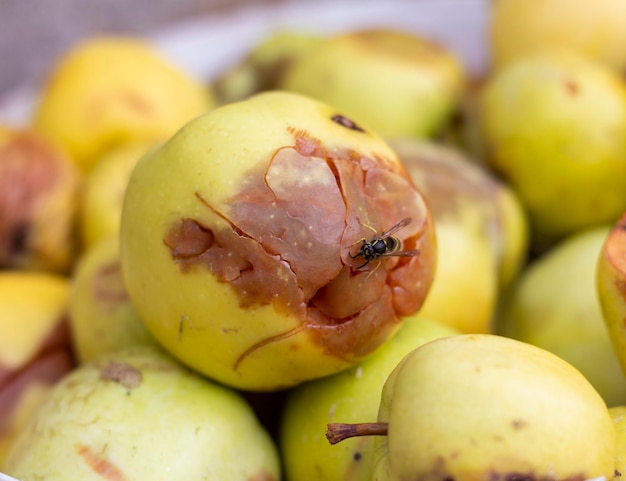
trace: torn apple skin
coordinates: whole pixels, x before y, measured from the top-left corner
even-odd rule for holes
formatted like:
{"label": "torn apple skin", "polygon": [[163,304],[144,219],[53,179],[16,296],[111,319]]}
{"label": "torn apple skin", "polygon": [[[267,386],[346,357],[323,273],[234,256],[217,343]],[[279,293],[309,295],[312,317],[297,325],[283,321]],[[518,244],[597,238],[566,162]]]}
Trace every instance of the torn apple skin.
{"label": "torn apple skin", "polygon": [[[422,196],[390,149],[382,157],[358,151],[358,141],[346,142],[345,147],[328,149],[321,137],[295,123],[285,126],[290,142],[281,144],[266,158],[258,159],[236,179],[232,179],[230,196],[218,201],[213,200],[210,190],[200,187],[192,191],[195,215],[182,215],[169,221],[163,233],[162,243],[182,277],[207,275],[226,287],[237,304],[228,310],[228,315],[238,317],[238,331],[245,330],[259,309],[271,308],[276,314],[276,324],[256,339],[223,335],[232,344],[230,368],[235,375],[222,376],[203,362],[199,369],[209,376],[242,389],[263,390],[279,389],[344,369],[371,353],[396,332],[401,317],[414,313],[421,305],[432,282],[435,260],[435,245],[431,217]],[[383,256],[365,264],[357,255],[361,246],[407,216],[412,221],[393,235],[402,243],[402,249],[419,250],[419,254],[411,257]],[[323,121],[332,123],[332,129],[351,131],[350,136],[371,135],[354,122],[330,111]],[[243,379],[260,369],[267,380],[260,383]],[[196,324],[223,322],[220,318],[208,321],[194,320]],[[289,321],[285,328],[277,329],[286,317]],[[274,380],[266,371],[277,372]],[[200,335],[197,329],[190,337]]]}

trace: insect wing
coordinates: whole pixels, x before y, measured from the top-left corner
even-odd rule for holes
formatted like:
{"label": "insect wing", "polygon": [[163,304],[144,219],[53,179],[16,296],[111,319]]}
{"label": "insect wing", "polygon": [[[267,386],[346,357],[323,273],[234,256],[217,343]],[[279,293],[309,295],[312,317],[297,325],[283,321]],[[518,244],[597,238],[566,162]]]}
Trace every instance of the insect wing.
{"label": "insect wing", "polygon": [[408,250],[396,251],[394,252],[392,251],[381,255],[385,256],[389,256],[408,257],[412,257],[416,256],[420,254],[420,250],[419,249],[416,249],[412,250]]}
{"label": "insect wing", "polygon": [[401,220],[393,226],[380,234],[380,238],[383,238],[388,237],[410,224],[412,220],[410,217],[408,217]]}

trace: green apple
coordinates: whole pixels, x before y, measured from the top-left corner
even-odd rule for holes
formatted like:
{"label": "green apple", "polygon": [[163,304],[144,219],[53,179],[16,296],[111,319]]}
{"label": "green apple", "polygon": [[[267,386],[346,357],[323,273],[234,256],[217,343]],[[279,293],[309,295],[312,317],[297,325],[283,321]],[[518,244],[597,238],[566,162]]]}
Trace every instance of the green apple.
{"label": "green apple", "polygon": [[[141,159],[133,171],[126,193],[121,223],[121,259],[128,292],[141,318],[162,345],[185,363],[217,381],[242,389],[267,391],[284,388],[343,370],[369,355],[397,331],[403,317],[418,311],[432,282],[436,252],[434,231],[428,207],[393,150],[378,136],[324,104],[294,93],[269,92],[217,108],[184,126],[171,140]],[[384,232],[395,226],[403,226],[382,250],[404,249],[406,256],[381,256],[364,253]]]}
{"label": "green apple", "polygon": [[72,287],[69,303],[69,323],[72,336],[72,344],[77,360],[82,363],[93,360],[103,354],[138,345],[156,345],[156,341],[146,327],[133,306],[124,283],[119,250],[119,239],[116,234],[102,239],[87,250],[79,259],[76,265],[72,280]]}
{"label": "green apple", "polygon": [[383,385],[390,373],[405,355],[420,345],[440,337],[454,335],[457,331],[440,323],[420,318],[405,319],[402,327],[396,335],[367,359],[343,372],[317,380],[308,382],[289,391],[284,407],[280,433],[280,448],[286,476],[290,480],[371,480],[374,455],[372,438],[350,439],[337,446],[330,446],[324,435],[327,423],[339,421],[353,423],[376,418]]}
{"label": "green apple", "polygon": [[168,356],[153,348],[143,347],[116,352],[79,367],[59,382],[13,444],[3,467],[6,473],[23,480],[45,479],[49,481],[148,480],[182,480],[201,479],[242,481],[259,480],[277,481],[280,477],[279,460],[273,442],[259,424],[248,404],[235,392],[190,372]]}
{"label": "green apple", "polygon": [[329,38],[292,62],[277,87],[311,96],[331,105],[353,118],[360,119],[364,125],[386,138],[405,137],[430,137],[440,130],[450,119],[457,106],[465,87],[465,72],[461,63],[454,53],[439,44],[416,35],[395,30],[375,29],[348,32]]}
{"label": "green apple", "polygon": [[626,403],[626,382],[604,321],[596,286],[596,272],[598,259],[609,230],[608,226],[596,228],[575,234],[563,240],[542,256],[532,262],[522,274],[503,307],[497,326],[497,332],[537,346],[552,352],[566,360],[582,372],[610,406]]}
{"label": "green apple", "polygon": [[479,118],[490,165],[499,172],[517,193],[528,212],[535,246],[541,248],[577,230],[612,221],[626,209],[626,164],[623,160],[626,156],[626,86],[620,77],[603,66],[570,52],[552,51],[529,56],[511,63],[491,75],[481,92]]}
{"label": "green apple", "polygon": [[616,434],[611,417],[603,400],[583,375],[568,363],[552,353],[523,342],[490,334],[463,334],[438,339],[418,347],[404,358],[391,374],[384,385],[377,422],[366,424],[329,424],[328,441],[337,442],[350,435],[376,434],[376,451],[378,455],[372,480],[395,481],[414,479],[478,481],[488,479],[588,479],[602,476],[613,479],[616,450]]}

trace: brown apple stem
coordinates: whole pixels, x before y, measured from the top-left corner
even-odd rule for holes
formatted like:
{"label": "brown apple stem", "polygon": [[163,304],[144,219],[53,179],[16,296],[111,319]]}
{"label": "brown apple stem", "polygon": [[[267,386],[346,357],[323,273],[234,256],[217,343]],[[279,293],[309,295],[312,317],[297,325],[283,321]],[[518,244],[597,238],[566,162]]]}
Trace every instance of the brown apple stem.
{"label": "brown apple stem", "polygon": [[357,423],[353,424],[343,423],[331,423],[327,424],[327,429],[326,436],[330,444],[335,444],[349,438],[361,436],[384,435],[388,435],[388,423],[384,422],[377,422],[373,423]]}

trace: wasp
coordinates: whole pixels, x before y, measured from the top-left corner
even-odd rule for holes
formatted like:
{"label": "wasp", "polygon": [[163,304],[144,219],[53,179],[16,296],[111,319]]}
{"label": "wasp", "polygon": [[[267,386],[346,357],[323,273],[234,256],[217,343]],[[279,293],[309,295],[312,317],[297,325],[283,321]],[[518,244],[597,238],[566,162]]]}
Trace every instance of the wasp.
{"label": "wasp", "polygon": [[393,226],[379,235],[374,236],[370,241],[363,239],[362,244],[359,250],[355,255],[349,254],[352,259],[361,257],[366,261],[355,269],[361,269],[372,261],[383,256],[390,256],[411,257],[419,255],[420,251],[418,249],[412,250],[400,250],[403,243],[397,238],[392,235],[408,225],[413,220],[408,217],[401,220]]}

